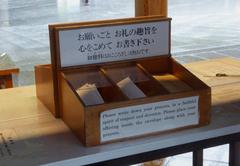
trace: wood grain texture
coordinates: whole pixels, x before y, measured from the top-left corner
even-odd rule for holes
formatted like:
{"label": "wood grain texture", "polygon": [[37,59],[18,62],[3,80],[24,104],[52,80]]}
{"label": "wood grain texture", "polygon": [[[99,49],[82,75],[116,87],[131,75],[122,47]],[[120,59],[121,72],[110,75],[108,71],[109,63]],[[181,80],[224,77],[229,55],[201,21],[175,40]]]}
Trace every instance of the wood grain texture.
{"label": "wood grain texture", "polygon": [[56,54],[57,50],[56,49],[56,35],[55,31],[53,27],[49,25],[49,37],[51,57],[52,76],[53,85],[54,95],[55,111],[55,117],[59,118],[60,116],[61,118],[60,107],[60,103],[59,98],[60,94],[59,85],[59,81],[57,67],[58,66]]}
{"label": "wood grain texture", "polygon": [[167,17],[168,11],[168,1],[166,0],[135,0],[135,16],[141,16],[156,15],[160,15],[164,17]]}
{"label": "wood grain texture", "polygon": [[60,104],[62,118],[63,120],[69,127],[73,132],[80,140],[83,144],[86,144],[86,132],[85,127],[86,123],[91,123],[91,121],[88,121],[85,116],[85,111],[86,111],[84,107],[79,100],[74,92],[71,88],[68,83],[64,78],[63,74],[61,74],[60,81],[60,87],[62,92],[63,92],[61,96],[59,96],[59,98],[61,105]]}
{"label": "wood grain texture", "polygon": [[52,73],[52,69],[50,64],[46,65],[39,65],[35,66],[35,77],[36,91],[36,95],[38,98],[38,99],[42,101],[42,102],[49,110],[55,117],[56,113],[54,96],[54,91]]}
{"label": "wood grain texture", "polygon": [[[183,65],[199,78],[207,84],[212,87],[216,86],[220,86],[226,84],[236,83],[240,82],[240,77],[237,77],[239,74],[240,76],[239,60],[233,58],[227,57],[229,58],[224,58],[208,60],[204,61],[195,62],[188,64]],[[231,76],[227,77],[216,77],[217,72],[218,73],[223,73]],[[236,75],[236,77],[232,77],[231,75]]]}
{"label": "wood grain texture", "polygon": [[[16,120],[22,119],[22,120],[28,117],[37,117],[38,115],[38,119],[41,115],[50,115],[49,111],[35,96],[35,86],[28,86],[24,87],[20,87],[0,90],[0,111],[1,115],[0,117],[0,121],[3,122],[7,120],[18,121]],[[21,124],[22,126],[23,124],[24,123],[20,122],[18,123],[14,123],[14,127],[16,127]],[[3,129],[2,127],[9,128],[9,124],[7,123],[6,122],[6,126],[1,126],[0,128]],[[50,117],[51,119],[55,119],[51,116]],[[35,121],[36,124],[39,121]]]}
{"label": "wood grain texture", "polygon": [[166,88],[169,92],[174,93],[186,91],[191,91],[192,89],[191,87],[184,82],[179,79],[173,75],[171,74],[165,74],[163,75],[154,75],[154,77],[160,84]]}

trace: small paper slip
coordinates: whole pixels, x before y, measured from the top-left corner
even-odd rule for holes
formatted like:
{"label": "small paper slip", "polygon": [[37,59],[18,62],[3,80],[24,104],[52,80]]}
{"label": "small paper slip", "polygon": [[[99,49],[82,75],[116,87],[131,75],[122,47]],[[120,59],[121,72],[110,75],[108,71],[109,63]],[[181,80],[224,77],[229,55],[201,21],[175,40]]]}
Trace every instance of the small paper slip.
{"label": "small paper slip", "polygon": [[145,97],[147,96],[132,82],[132,80],[128,77],[124,79],[117,83],[117,85],[122,91],[129,99],[133,99]]}
{"label": "small paper slip", "polygon": [[103,98],[102,97],[98,91],[95,84],[87,84],[89,83],[83,85],[83,86],[76,90],[78,94],[85,104],[86,105],[92,105],[103,104],[104,102]]}

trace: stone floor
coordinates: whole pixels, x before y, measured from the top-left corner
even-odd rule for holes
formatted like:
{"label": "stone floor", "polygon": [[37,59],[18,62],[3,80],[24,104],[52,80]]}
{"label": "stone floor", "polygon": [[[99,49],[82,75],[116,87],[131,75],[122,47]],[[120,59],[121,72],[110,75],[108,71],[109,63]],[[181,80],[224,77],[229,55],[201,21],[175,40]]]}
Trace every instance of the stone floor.
{"label": "stone floor", "polygon": [[[56,0],[52,1],[44,0],[23,0],[19,1],[13,0],[0,0],[0,52],[6,52],[21,70],[17,85],[28,85],[34,83],[33,68],[34,64],[41,64],[50,63],[48,29],[48,23],[64,22],[83,21],[105,19],[126,17],[130,17],[134,16],[134,0],[90,0],[88,5],[82,0]],[[177,60],[183,63],[219,57],[230,56],[240,58],[240,0],[220,0],[216,1],[208,0],[204,0],[197,2],[190,0],[181,0],[181,2],[176,0],[169,0],[169,16],[173,17],[172,26],[172,54]]]}
{"label": "stone floor", "polygon": [[[0,53],[7,53],[15,64],[22,71],[14,85],[19,86],[33,84],[34,82],[33,65],[40,64],[50,63],[49,43],[48,34],[48,24],[52,23],[61,22],[86,21],[93,20],[128,17],[134,16],[134,0],[90,0],[87,5],[83,0],[0,0]],[[199,1],[189,0],[169,0],[169,16],[173,17],[172,26],[172,54],[176,59],[182,63],[229,56],[240,58],[240,0],[203,0]],[[206,151],[205,159],[205,165],[218,166],[225,166],[227,161],[222,152],[224,150],[227,154],[227,145],[219,148]],[[171,166],[179,165],[180,162],[184,162],[184,166],[190,163],[191,154],[176,156],[169,159],[168,165]],[[213,160],[214,157],[207,158],[209,153],[214,156],[221,155]]]}

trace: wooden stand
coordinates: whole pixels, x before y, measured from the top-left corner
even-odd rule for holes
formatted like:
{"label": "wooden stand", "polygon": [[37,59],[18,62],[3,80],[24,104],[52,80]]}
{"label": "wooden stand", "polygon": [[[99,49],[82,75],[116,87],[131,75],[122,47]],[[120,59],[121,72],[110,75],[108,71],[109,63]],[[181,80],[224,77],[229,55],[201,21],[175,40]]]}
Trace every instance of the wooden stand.
{"label": "wooden stand", "polygon": [[[52,113],[56,116],[60,116],[78,137],[85,146],[92,146],[132,138],[187,128],[206,125],[210,123],[211,92],[210,88],[173,59],[170,54],[170,18],[155,16],[157,17],[144,17],[125,19],[78,23],[51,25],[49,26],[51,42],[53,85],[48,91],[55,90],[50,95],[51,101],[54,97],[55,109]],[[135,133],[135,131],[127,131],[134,134],[125,134],[118,137],[107,137],[109,133],[104,133],[105,128],[110,127],[105,125],[109,121],[104,121],[104,117],[110,116],[110,112],[120,114],[124,112],[131,112],[136,109],[146,109],[159,108],[163,103],[181,104],[187,104],[195,100],[195,106],[189,107],[199,110],[196,112],[179,114],[175,117],[183,116],[187,116],[193,113],[198,118],[196,122],[190,122],[189,125],[177,125],[166,129],[152,130],[144,132]],[[160,54],[154,55],[150,54],[144,58],[135,58],[132,53],[130,58],[121,60],[115,60],[111,62],[103,62],[104,58],[91,64],[87,64],[92,61],[91,51],[102,48],[102,50],[108,49],[114,53],[122,47],[121,42],[126,34],[125,30],[126,26],[139,28],[143,27],[152,28],[154,35],[149,38],[150,32],[145,29],[146,37],[141,32],[139,39],[145,38],[145,44],[139,42],[143,48],[147,45],[159,43],[154,49],[158,50]],[[96,88],[103,100],[103,104],[86,104],[77,91],[86,84],[95,84]],[[130,78],[135,86],[147,96],[132,99],[119,88],[118,83],[125,78]],[[111,46],[101,46],[95,47],[88,44],[90,40],[94,40],[97,38],[102,42],[103,38],[107,41],[111,39]],[[47,95],[44,85],[37,87],[38,95],[40,99]],[[71,57],[84,57],[86,50],[89,52],[87,61],[80,59],[71,60]],[[42,69],[36,68],[36,75],[41,75],[41,71],[45,67],[49,71],[49,66],[40,66]],[[110,35],[117,35],[116,50],[113,49],[114,37]],[[88,35],[88,38],[82,38],[82,27]],[[59,36],[68,33],[73,34],[73,38],[65,35],[65,37]],[[46,104],[49,108],[54,109],[52,102]],[[37,86],[41,84],[41,78],[37,77]],[[61,52],[66,50],[72,50],[71,54]],[[121,124],[123,128],[130,124],[134,119],[127,124]],[[134,30],[130,28],[129,32],[134,36]],[[84,42],[87,42],[87,47],[82,48]],[[43,80],[50,79],[50,75],[47,75]],[[105,31],[98,31],[98,28],[102,29],[103,26]],[[162,38],[151,38],[158,35]],[[129,46],[122,48],[126,51]],[[172,107],[170,104],[165,104],[165,106]],[[136,43],[134,47],[140,48]],[[156,29],[161,34],[156,34]],[[157,114],[162,114],[164,110],[161,111]],[[177,109],[172,111],[177,114]],[[90,39],[89,34],[94,35]],[[67,43],[64,41],[67,36]],[[113,31],[109,29],[117,28]],[[125,119],[117,114],[116,121],[118,116]],[[71,48],[76,44],[77,47]],[[80,65],[71,65],[75,63]],[[76,33],[78,38],[75,39]],[[79,46],[78,41],[81,41]],[[71,43],[68,48],[68,43]],[[92,28],[96,30],[91,31]],[[186,110],[189,111],[187,106]]]}
{"label": "wooden stand", "polygon": [[[153,75],[162,75],[169,74],[174,76],[189,86],[191,90],[187,90],[181,89],[181,85],[179,86],[178,93],[172,93],[160,84],[157,84],[156,80],[148,81],[139,86],[148,94],[147,98],[136,100],[129,100],[120,93],[119,89],[103,90],[105,89],[100,90],[102,95],[107,103],[102,105],[87,107],[80,101],[78,96],[75,91],[77,86],[76,84],[81,76],[82,69],[72,71],[61,72],[60,87],[60,94],[62,94],[60,99],[61,103],[62,118],[66,123],[80,139],[84,145],[89,146],[98,145],[102,143],[100,137],[100,114],[105,111],[123,107],[127,109],[127,107],[140,105],[148,103],[153,103],[157,102],[194,96],[199,96],[199,105],[200,117],[198,125],[188,126],[189,127],[203,126],[210,123],[210,115],[211,97],[210,88],[208,87],[196,77],[170,57],[162,57],[160,58],[154,58],[151,60],[142,60],[136,61],[136,64],[144,69],[150,78]],[[160,67],[156,67],[160,64],[166,64],[166,66]],[[92,69],[83,69],[84,71],[88,72]],[[72,74],[76,74],[77,73],[78,77],[74,77]],[[103,68],[108,68],[108,65],[104,65]],[[124,62],[122,66],[126,65]],[[148,136],[149,134],[143,134]],[[155,132],[150,134],[156,134]],[[113,140],[118,142],[119,140]],[[99,72],[101,70],[100,66]],[[70,78],[72,76],[75,78]]]}

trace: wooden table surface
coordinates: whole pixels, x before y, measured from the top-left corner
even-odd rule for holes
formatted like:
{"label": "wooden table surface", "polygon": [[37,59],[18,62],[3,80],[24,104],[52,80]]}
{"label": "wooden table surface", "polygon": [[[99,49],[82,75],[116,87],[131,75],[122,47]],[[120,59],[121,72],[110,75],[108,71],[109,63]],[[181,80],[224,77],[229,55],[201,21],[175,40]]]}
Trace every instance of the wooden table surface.
{"label": "wooden table surface", "polygon": [[182,131],[153,136],[132,140],[89,148],[83,147],[77,139],[60,119],[56,119],[51,115],[43,104],[36,98],[35,91],[35,86],[31,86],[0,90],[0,166],[11,165],[37,165],[41,164],[60,165],[79,165],[90,164],[132,155],[142,153],[148,152],[160,149],[193,142],[240,132],[240,77],[227,77],[221,78],[211,77],[218,72],[224,72],[229,74],[240,74],[240,61],[229,58],[223,59],[193,63],[185,65],[189,69],[212,87],[212,121],[210,125],[199,128],[189,129]]}

